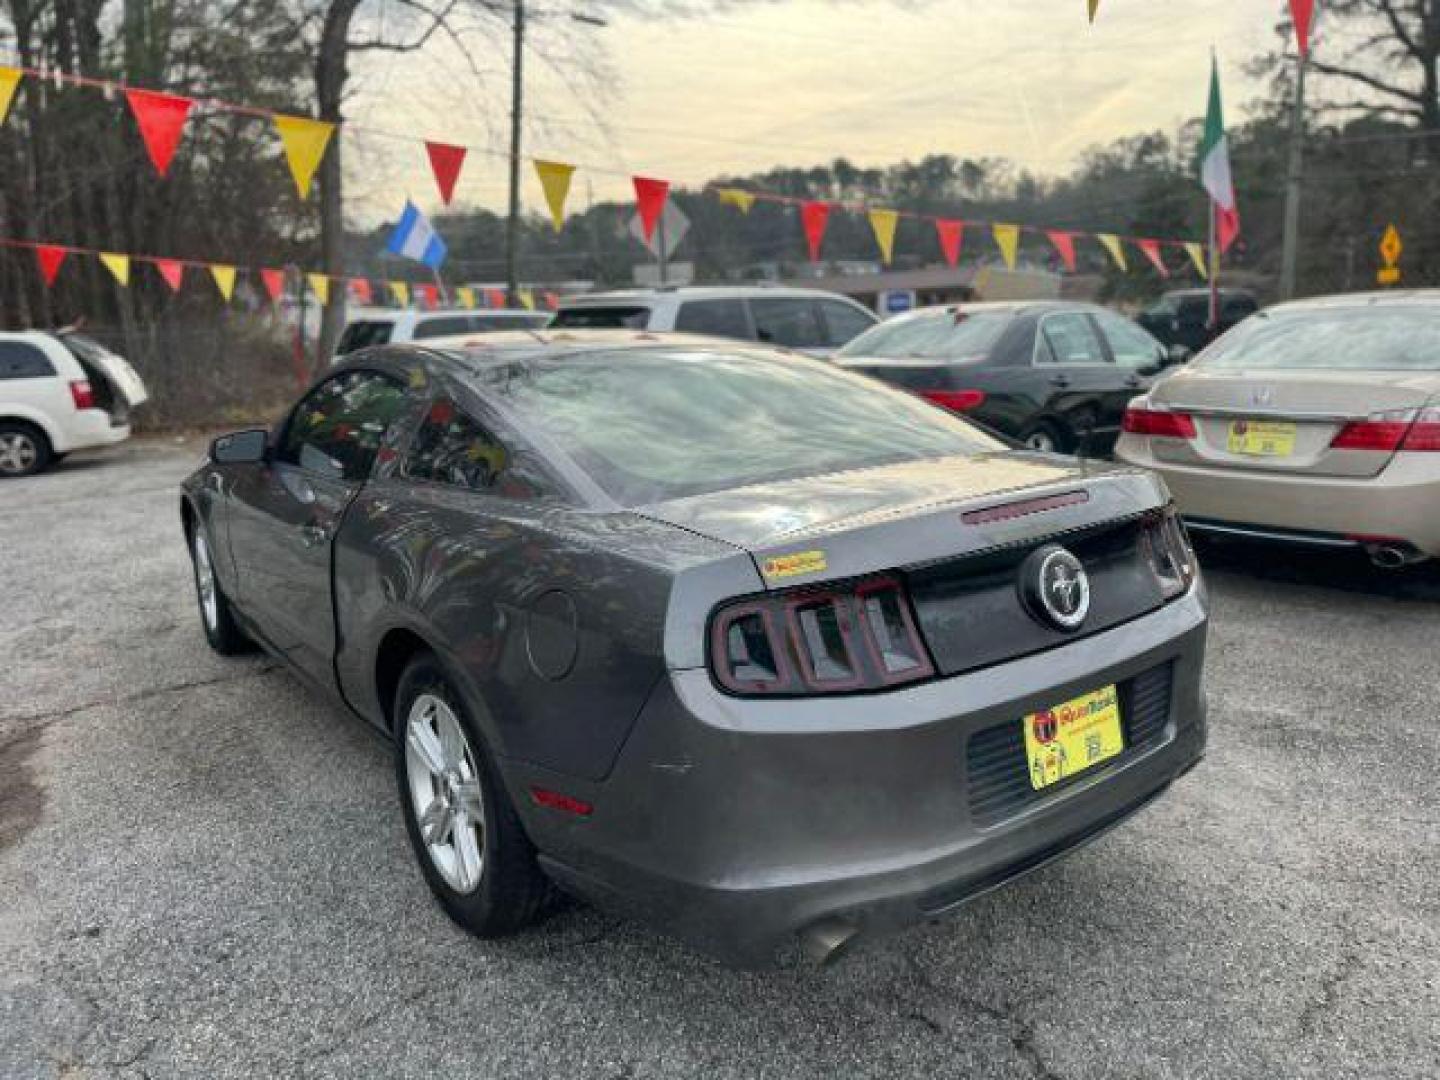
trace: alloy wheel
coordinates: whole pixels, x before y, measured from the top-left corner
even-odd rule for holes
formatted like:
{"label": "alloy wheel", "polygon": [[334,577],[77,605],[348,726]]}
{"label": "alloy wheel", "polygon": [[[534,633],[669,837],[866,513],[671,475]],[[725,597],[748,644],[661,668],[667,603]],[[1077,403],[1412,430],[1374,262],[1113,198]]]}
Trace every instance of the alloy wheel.
{"label": "alloy wheel", "polygon": [[205,538],[197,529],[193,543],[196,581],[203,618],[208,629],[214,632],[218,627],[218,599],[213,564]]}
{"label": "alloy wheel", "polygon": [[1037,430],[1025,438],[1025,445],[1030,449],[1041,452],[1052,453],[1056,451],[1057,447],[1054,436],[1049,432],[1044,430]]}
{"label": "alloy wheel", "polygon": [[25,432],[12,432],[0,433],[0,472],[14,475],[18,475],[33,467],[38,457],[38,449],[33,438]]}
{"label": "alloy wheel", "polygon": [[421,693],[411,705],[406,723],[404,752],[408,787],[416,824],[433,866],[449,887],[462,894],[472,893],[479,887],[485,866],[486,824],[480,776],[475,755],[453,708],[436,694]]}

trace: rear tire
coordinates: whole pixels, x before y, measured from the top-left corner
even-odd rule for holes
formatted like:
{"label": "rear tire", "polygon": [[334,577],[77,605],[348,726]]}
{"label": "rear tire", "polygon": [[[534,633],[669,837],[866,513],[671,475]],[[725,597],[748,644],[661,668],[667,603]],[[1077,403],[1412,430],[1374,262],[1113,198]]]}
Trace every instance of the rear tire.
{"label": "rear tire", "polygon": [[422,654],[412,661],[400,678],[393,710],[396,778],[407,834],[426,883],[449,918],[477,937],[490,938],[512,934],[537,920],[553,892],[537,863],[534,849],[508,797],[493,758],[460,695],[432,654]]}
{"label": "rear tire", "polygon": [[208,643],[215,652],[224,656],[236,655],[251,651],[254,645],[236,622],[230,605],[215,573],[213,555],[202,527],[197,524],[191,531],[190,547],[199,608],[204,632]]}
{"label": "rear tire", "polygon": [[54,459],[53,449],[47,436],[37,426],[21,421],[0,421],[0,477],[14,478],[34,475],[46,469]]}
{"label": "rear tire", "polygon": [[1067,454],[1072,452],[1073,440],[1055,424],[1049,421],[1042,420],[1033,423],[1025,428],[1018,436],[1019,441],[1028,449],[1038,452],[1046,453]]}

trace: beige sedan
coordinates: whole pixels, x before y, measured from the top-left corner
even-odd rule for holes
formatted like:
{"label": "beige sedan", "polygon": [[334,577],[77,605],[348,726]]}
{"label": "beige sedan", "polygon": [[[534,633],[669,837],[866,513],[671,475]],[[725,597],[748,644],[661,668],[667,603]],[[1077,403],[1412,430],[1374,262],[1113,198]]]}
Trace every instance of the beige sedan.
{"label": "beige sedan", "polygon": [[1219,339],[1188,366],[1131,403],[1115,453],[1121,460],[1162,474],[1190,528],[1198,533],[1237,535],[1336,548],[1365,549],[1379,566],[1397,567],[1440,555],[1440,291],[1333,297],[1281,305],[1255,315]]}

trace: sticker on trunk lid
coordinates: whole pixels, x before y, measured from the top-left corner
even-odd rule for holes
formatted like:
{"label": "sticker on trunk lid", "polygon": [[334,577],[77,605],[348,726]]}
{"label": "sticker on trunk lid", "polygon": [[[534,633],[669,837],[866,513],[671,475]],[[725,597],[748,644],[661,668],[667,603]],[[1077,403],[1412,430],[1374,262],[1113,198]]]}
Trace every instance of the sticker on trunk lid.
{"label": "sticker on trunk lid", "polygon": [[811,550],[770,557],[764,561],[762,568],[763,576],[768,579],[782,579],[825,571],[828,565],[825,552],[821,550]]}

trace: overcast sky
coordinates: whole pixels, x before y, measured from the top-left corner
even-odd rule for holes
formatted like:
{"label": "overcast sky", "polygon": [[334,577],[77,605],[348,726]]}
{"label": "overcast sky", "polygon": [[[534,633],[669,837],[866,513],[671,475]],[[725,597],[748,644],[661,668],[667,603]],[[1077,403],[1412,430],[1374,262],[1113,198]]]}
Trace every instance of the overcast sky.
{"label": "overcast sky", "polygon": [[[1212,44],[1219,52],[1231,119],[1258,89],[1243,77],[1243,61],[1274,45],[1280,0],[1103,0],[1095,27],[1086,24],[1085,0],[941,0],[922,4],[867,0],[731,3],[704,17],[644,21],[597,3],[531,0],[537,10],[600,12],[610,21],[606,29],[563,23],[566,40],[598,51],[614,74],[599,94],[585,93],[610,127],[599,131],[571,84],[538,60],[527,61],[530,128],[525,152],[578,164],[571,204],[629,195],[628,174],[641,173],[693,185],[720,173],[827,162],[841,155],[860,165],[881,165],[934,152],[1007,157],[1044,174],[1060,173],[1089,145],[1150,128],[1170,130],[1203,110]],[[375,56],[362,65],[349,115],[360,125],[489,147],[494,155],[470,154],[456,202],[501,207],[505,190],[504,147],[509,97],[507,41],[473,47],[477,76],[454,49],[440,44],[410,56]],[[350,142],[348,202],[360,219],[393,218],[407,195],[429,209],[439,205],[420,146],[358,131]],[[524,196],[529,207],[541,206],[539,185],[526,165]],[[545,24],[537,30],[537,46],[545,47]]]}

